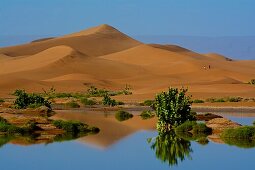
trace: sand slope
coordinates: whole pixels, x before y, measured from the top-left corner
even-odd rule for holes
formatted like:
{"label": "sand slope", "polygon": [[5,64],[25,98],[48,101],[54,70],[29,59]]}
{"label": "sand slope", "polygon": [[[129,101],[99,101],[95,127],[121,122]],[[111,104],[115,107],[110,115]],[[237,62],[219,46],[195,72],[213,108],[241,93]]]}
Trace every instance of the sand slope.
{"label": "sand slope", "polygon": [[127,84],[131,85],[133,89],[133,96],[121,96],[121,100],[138,101],[153,97],[157,93],[171,86],[181,87],[182,86],[189,87],[191,93],[197,98],[205,98],[213,96],[240,96],[255,97],[255,86],[246,84],[250,79],[255,78],[255,61],[231,61],[227,58],[218,54],[200,54],[176,45],[144,44],[131,38],[112,27],[104,24],[93,28],[60,37],[37,40],[31,43],[10,47],[0,48],[0,96],[8,95],[11,91],[19,88],[23,88],[32,91],[41,91],[42,88],[48,88],[53,86],[59,91],[80,91],[86,88],[84,85],[95,85],[101,87],[113,89],[118,89],[122,88]]}

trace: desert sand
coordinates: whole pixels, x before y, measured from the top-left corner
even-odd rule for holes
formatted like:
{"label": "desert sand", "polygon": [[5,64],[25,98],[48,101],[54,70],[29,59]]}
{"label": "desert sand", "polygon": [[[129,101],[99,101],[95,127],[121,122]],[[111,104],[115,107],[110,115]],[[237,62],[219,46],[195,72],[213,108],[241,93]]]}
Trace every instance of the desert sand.
{"label": "desert sand", "polygon": [[194,98],[222,97],[230,96],[255,97],[255,86],[246,83],[255,78],[255,61],[239,61],[231,60],[219,54],[200,54],[179,46],[171,45],[147,44],[137,41],[114,28],[105,24],[93,28],[60,37],[37,40],[26,44],[10,47],[0,48],[0,97],[7,97],[10,93],[16,89],[25,89],[31,92],[42,92],[42,88],[47,89],[53,86],[59,91],[65,91],[70,92],[86,90],[88,85],[92,85],[113,90],[125,88],[126,83],[132,87],[133,96],[117,96],[125,101],[138,102],[154,97],[156,93],[166,90],[169,86],[178,87],[188,87],[190,92]]}

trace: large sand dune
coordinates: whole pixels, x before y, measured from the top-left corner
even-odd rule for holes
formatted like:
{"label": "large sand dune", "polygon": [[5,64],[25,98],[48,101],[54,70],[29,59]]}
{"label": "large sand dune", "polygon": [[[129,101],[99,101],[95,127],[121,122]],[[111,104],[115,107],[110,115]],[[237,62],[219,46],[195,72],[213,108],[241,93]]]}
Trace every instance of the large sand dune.
{"label": "large sand dune", "polygon": [[42,88],[48,88],[53,86],[59,91],[80,91],[85,89],[84,84],[98,86],[113,89],[118,89],[123,88],[126,83],[132,86],[134,95],[130,96],[121,96],[122,100],[138,101],[153,97],[157,93],[171,86],[181,87],[182,86],[189,87],[191,93],[196,97],[206,98],[213,96],[234,96],[255,97],[255,87],[246,83],[255,77],[255,61],[233,61],[221,55],[212,53],[203,55],[175,45],[144,44],[131,38],[112,27],[107,25],[101,25],[80,32],[67,35],[60,37],[38,40],[30,43],[12,47],[0,48],[0,96],[7,96],[13,89],[22,88],[32,91],[41,91]]}

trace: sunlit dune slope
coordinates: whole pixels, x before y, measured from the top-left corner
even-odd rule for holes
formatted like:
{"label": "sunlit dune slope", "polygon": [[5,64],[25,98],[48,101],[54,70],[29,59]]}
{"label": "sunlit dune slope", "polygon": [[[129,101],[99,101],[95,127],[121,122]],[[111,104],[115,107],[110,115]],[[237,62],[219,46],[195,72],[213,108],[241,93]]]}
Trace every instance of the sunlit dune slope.
{"label": "sunlit dune slope", "polygon": [[48,88],[53,86],[60,91],[83,91],[87,86],[92,85],[98,86],[103,88],[118,89],[122,88],[127,84],[132,86],[133,96],[120,96],[124,100],[142,100],[153,97],[156,93],[166,89],[168,86],[182,87],[180,86],[189,87],[190,91],[195,97],[226,96],[242,96],[255,97],[255,87],[246,83],[255,77],[255,61],[233,61],[219,54],[202,54],[174,45],[144,44],[133,39],[122,33],[116,29],[108,25],[101,25],[83,31],[55,38],[43,39],[30,43],[12,47],[0,48],[0,95],[3,96],[9,94],[9,92],[18,88],[22,88],[31,91],[40,91],[44,88]]}

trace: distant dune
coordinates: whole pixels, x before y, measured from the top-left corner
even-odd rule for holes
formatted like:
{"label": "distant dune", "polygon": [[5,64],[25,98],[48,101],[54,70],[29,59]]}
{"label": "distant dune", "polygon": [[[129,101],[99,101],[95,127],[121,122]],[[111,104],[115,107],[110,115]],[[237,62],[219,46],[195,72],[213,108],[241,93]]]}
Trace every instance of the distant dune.
{"label": "distant dune", "polygon": [[0,96],[6,96],[12,91],[18,88],[22,88],[32,91],[42,91],[42,88],[48,88],[53,86],[59,91],[81,91],[86,89],[85,84],[89,84],[101,87],[113,89],[121,89],[127,84],[131,85],[134,95],[130,96],[121,96],[122,100],[133,101],[140,101],[148,98],[152,98],[156,93],[166,89],[168,86],[182,87],[180,86],[189,87],[189,91],[197,98],[205,98],[213,96],[234,96],[255,97],[255,87],[246,83],[255,77],[255,61],[235,61],[218,54],[200,54],[179,46],[174,45],[146,44],[140,42],[124,34],[112,27],[106,24],[75,33],[59,37],[37,40],[33,42],[16,46],[0,48]]}

